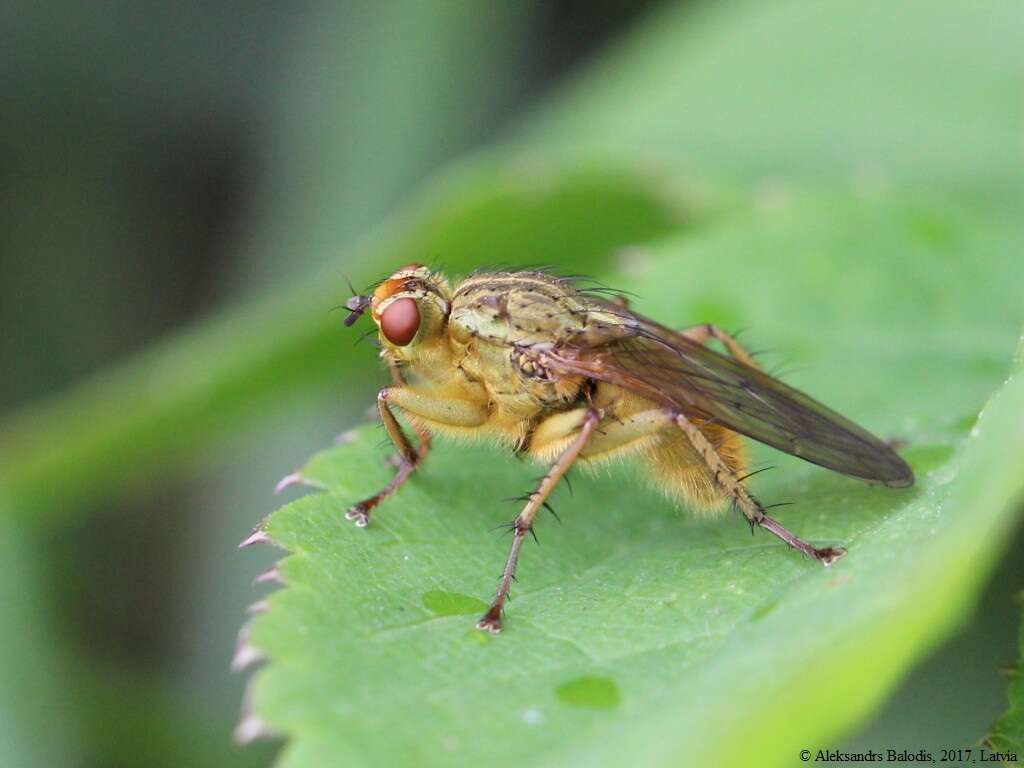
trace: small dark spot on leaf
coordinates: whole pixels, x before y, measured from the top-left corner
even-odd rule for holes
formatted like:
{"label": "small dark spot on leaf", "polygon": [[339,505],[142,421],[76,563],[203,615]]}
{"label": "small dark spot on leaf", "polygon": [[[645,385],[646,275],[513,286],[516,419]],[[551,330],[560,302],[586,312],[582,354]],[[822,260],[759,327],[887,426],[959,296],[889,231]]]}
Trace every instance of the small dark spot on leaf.
{"label": "small dark spot on leaf", "polygon": [[477,598],[457,593],[438,590],[431,590],[423,594],[422,600],[425,607],[433,613],[439,616],[454,616],[476,614],[481,614],[486,611],[488,607],[486,603]]}
{"label": "small dark spot on leaf", "polygon": [[978,412],[975,410],[960,418],[954,421],[951,426],[954,431],[966,434],[972,429],[977,422],[978,416]]}
{"label": "small dark spot on leaf", "polygon": [[908,219],[909,228],[915,238],[921,243],[935,250],[946,250],[952,245],[954,238],[953,226],[944,217],[928,212],[918,212]]}
{"label": "small dark spot on leaf", "polygon": [[763,618],[773,611],[778,605],[778,600],[769,600],[756,608],[751,615],[751,620],[759,620]]}
{"label": "small dark spot on leaf", "polygon": [[988,377],[998,377],[1005,376],[1009,371],[1009,366],[1006,359],[995,357],[979,357],[971,360],[968,364],[970,370],[981,375]]}
{"label": "small dark spot on leaf", "polygon": [[609,678],[597,676],[581,676],[568,681],[555,688],[555,694],[559,700],[572,706],[593,709],[611,709],[617,707],[620,703],[621,697],[616,683]]}

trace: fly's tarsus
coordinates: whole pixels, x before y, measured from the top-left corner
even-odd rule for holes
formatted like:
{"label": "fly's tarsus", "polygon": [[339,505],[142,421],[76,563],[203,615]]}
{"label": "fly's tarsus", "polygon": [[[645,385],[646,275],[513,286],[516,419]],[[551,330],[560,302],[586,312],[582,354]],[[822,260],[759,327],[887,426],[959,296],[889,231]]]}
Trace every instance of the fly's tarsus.
{"label": "fly's tarsus", "polygon": [[353,521],[357,527],[364,528],[368,526],[370,519],[370,508],[366,502],[359,502],[348,509],[345,515],[346,519]]}
{"label": "fly's tarsus", "polygon": [[501,614],[501,607],[492,606],[488,611],[476,624],[477,629],[488,632],[492,634],[498,634],[502,631]]}
{"label": "fly's tarsus", "polygon": [[[430,449],[431,441],[429,433],[416,429],[419,440],[418,448],[414,448],[392,412],[388,402],[390,388],[383,388],[378,392],[377,404],[381,422],[387,437],[387,442],[394,446],[396,452],[386,460],[397,468],[395,474],[381,491],[351,506],[345,514],[346,519],[354,521],[357,527],[366,528],[370,523],[372,512],[379,504],[397,491],[420,465]],[[399,376],[393,369],[393,376]]]}
{"label": "fly's tarsus", "polygon": [[415,470],[422,459],[422,452],[413,462],[400,458],[397,471],[385,488],[372,496],[353,505],[347,510],[345,515],[346,519],[353,521],[357,527],[364,528],[370,524],[372,512],[380,503],[392,495],[402,486]]}
{"label": "fly's tarsus", "polygon": [[830,566],[847,554],[847,549],[840,547],[826,547],[818,548],[800,539],[789,531],[773,518],[764,516],[759,523],[760,527],[778,537],[791,547],[820,562],[825,566]]}

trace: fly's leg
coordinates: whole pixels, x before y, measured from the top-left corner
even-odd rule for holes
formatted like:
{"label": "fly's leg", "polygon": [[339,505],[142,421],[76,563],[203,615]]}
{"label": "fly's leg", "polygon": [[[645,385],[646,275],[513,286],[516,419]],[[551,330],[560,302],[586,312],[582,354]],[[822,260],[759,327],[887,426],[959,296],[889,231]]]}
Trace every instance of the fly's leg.
{"label": "fly's leg", "polygon": [[[676,414],[676,422],[687,436],[695,449],[705,460],[712,472],[716,482],[734,501],[751,525],[756,524],[784,541],[790,546],[818,560],[827,567],[847,553],[843,548],[816,548],[798,538],[775,520],[765,514],[763,507],[745,488],[740,480],[727,466],[701,431],[681,414]],[[705,344],[713,338],[723,344],[730,354],[740,362],[756,369],[760,367],[749,352],[727,332],[711,324],[702,324],[682,330],[679,334],[700,344]]]}
{"label": "fly's leg", "polygon": [[753,368],[760,369],[760,367],[749,352],[732,336],[725,331],[712,324],[702,324],[686,328],[678,333],[683,336],[702,345],[714,338],[724,345],[730,354],[740,362]]}
{"label": "fly's leg", "polygon": [[765,514],[764,507],[747,490],[742,482],[726,464],[712,445],[696,425],[683,415],[677,413],[674,417],[676,423],[686,436],[697,453],[703,458],[717,485],[729,496],[752,526],[757,525],[781,539],[790,546],[817,560],[827,567],[846,554],[846,549],[828,547],[818,548],[800,539],[785,528],[777,521]]}
{"label": "fly's leg", "polygon": [[[388,461],[396,470],[400,470],[407,462],[404,455],[398,447],[399,443],[392,437],[392,428],[389,424],[389,420],[384,418],[382,413],[381,418],[386,430],[391,438],[393,444],[396,448],[396,453],[388,457]],[[431,438],[430,433],[416,424],[413,424],[413,428],[417,435],[419,442],[418,458],[421,463],[429,451]],[[390,392],[406,387],[407,383],[402,376],[400,368],[391,362],[388,367],[394,384]],[[394,418],[392,414],[390,421],[397,428],[402,439],[406,439],[399,426],[394,423]],[[378,411],[380,412],[381,405],[378,401]]]}
{"label": "fly's leg", "polygon": [[[346,513],[346,518],[354,521],[358,527],[367,527],[374,508],[397,491],[420,465],[430,449],[430,434],[418,422],[436,422],[448,425],[469,427],[478,426],[486,421],[487,411],[465,401],[432,398],[402,387],[381,388],[378,394],[377,403],[382,423],[397,453],[397,470],[391,481],[378,493],[353,505]],[[419,418],[415,427],[419,440],[419,449],[413,446],[393,413],[391,406],[396,406]]]}
{"label": "fly's leg", "polygon": [[373,509],[393,494],[402,486],[424,459],[430,448],[430,435],[425,431],[417,430],[419,438],[419,446],[418,450],[412,445],[388,404],[389,397],[393,389],[383,388],[378,392],[377,405],[381,420],[388,435],[397,452],[395,474],[386,486],[374,495],[355,504],[348,509],[345,516],[359,527],[367,527]]}
{"label": "fly's leg", "polygon": [[[599,461],[623,457],[642,450],[653,442],[663,430],[675,427],[672,413],[659,408],[643,411],[622,417],[605,418],[580,454],[580,460]],[[554,414],[538,424],[531,435],[526,450],[533,457],[539,460],[554,461],[570,446],[587,417],[589,409],[581,408],[575,410]]]}
{"label": "fly's leg", "polygon": [[587,410],[578,433],[545,475],[535,491],[530,494],[524,507],[513,523],[513,541],[496,595],[488,611],[477,623],[477,628],[496,634],[502,630],[501,617],[515,573],[521,548],[527,534],[531,532],[535,517],[558,482],[569,469],[586,445],[602,416],[600,411],[592,408]]}

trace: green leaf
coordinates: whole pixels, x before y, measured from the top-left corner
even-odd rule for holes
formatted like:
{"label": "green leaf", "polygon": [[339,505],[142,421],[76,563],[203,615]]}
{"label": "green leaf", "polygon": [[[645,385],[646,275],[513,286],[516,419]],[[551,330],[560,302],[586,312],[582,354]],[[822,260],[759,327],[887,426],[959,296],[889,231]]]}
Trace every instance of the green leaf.
{"label": "green leaf", "polygon": [[[1024,621],[1022,621],[1019,641],[1020,659],[1017,665],[1009,671],[1010,683],[1009,693],[1010,709],[994,724],[984,743],[995,752],[1015,754],[1018,758],[1024,754]],[[1021,605],[1024,605],[1024,592],[1019,595]]]}
{"label": "green leaf", "polygon": [[288,737],[284,766],[493,764],[498,765],[790,765],[806,745],[825,745],[870,713],[913,661],[931,648],[962,618],[1007,538],[1024,484],[1024,376],[1006,377],[1020,329],[1021,279],[1013,247],[1019,228],[1015,218],[917,193],[864,199],[838,188],[790,189],[782,201],[629,254],[630,277],[607,280],[640,294],[636,308],[678,326],[701,319],[747,326],[747,343],[777,347],[785,360],[808,367],[788,379],[883,435],[902,439],[919,481],[912,490],[871,487],[756,447],[754,457],[780,466],[752,481],[762,499],[797,502],[778,516],[806,539],[849,546],[849,556],[827,571],[734,519],[696,520],[644,488],[629,468],[580,477],[553,500],[564,525],[546,519],[540,527],[541,546],[526,550],[503,634],[493,638],[472,628],[498,579],[508,540],[487,530],[515,515],[500,499],[527,491],[539,471],[489,447],[439,444],[421,472],[361,531],[343,521],[345,507],[379,488],[389,477],[377,430],[361,429],[352,442],[321,453],[299,472],[306,484],[324,490],[285,505],[266,522],[269,537],[292,553],[278,566],[286,588],[269,596],[270,611],[257,617],[246,642],[271,660],[255,677],[253,721]]}

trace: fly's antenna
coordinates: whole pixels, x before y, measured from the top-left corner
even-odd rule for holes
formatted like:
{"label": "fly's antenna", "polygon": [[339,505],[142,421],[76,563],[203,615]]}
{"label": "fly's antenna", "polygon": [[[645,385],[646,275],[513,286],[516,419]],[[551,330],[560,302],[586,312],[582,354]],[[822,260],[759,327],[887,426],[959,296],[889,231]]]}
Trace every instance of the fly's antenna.
{"label": "fly's antenna", "polygon": [[346,275],[345,279],[352,295],[345,303],[344,307],[350,311],[344,322],[346,327],[351,327],[362,315],[371,304],[371,296],[359,295]]}
{"label": "fly's antenna", "polygon": [[344,321],[345,326],[350,327],[358,320],[370,305],[371,301],[370,297],[357,295],[350,298],[345,304],[345,308],[349,310],[349,314]]}

